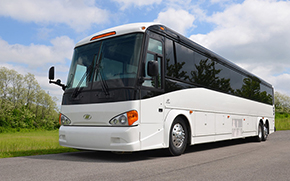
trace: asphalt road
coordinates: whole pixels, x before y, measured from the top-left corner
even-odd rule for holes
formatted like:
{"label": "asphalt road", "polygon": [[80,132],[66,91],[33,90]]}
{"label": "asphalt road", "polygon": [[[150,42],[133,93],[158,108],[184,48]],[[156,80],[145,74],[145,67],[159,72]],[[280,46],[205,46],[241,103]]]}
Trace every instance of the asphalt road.
{"label": "asphalt road", "polygon": [[216,180],[239,180],[243,181],[248,180],[273,180],[278,181],[290,180],[290,131],[281,131],[271,134],[266,142],[257,143],[244,140],[227,141],[215,143],[191,146],[183,155],[176,157],[172,157],[164,155],[164,150],[147,151],[120,155],[109,152],[83,152],[36,156],[9,158],[0,159],[0,181],[13,180],[17,181],[28,180],[46,181],[67,180],[149,180]]}

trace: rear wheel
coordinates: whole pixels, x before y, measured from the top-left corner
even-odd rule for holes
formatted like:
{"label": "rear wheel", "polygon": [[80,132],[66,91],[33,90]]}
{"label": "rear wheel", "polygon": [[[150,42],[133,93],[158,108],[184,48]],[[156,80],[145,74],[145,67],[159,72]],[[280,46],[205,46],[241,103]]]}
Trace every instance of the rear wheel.
{"label": "rear wheel", "polygon": [[262,136],[262,141],[266,141],[268,137],[269,132],[268,129],[267,125],[265,124],[263,124],[263,136],[262,134],[263,138]]}
{"label": "rear wheel", "polygon": [[261,123],[259,123],[258,130],[258,134],[255,139],[257,142],[261,142],[263,138],[263,124]]}
{"label": "rear wheel", "polygon": [[177,117],[173,122],[171,128],[169,137],[169,150],[170,154],[176,156],[181,155],[185,151],[187,144],[188,137],[188,133],[186,125],[183,119],[179,117]]}

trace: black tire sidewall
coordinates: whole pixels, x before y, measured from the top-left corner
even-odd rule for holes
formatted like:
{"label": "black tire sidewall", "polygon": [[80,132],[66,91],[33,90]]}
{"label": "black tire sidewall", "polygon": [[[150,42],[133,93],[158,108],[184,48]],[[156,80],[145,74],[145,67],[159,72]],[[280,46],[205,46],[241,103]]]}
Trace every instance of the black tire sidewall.
{"label": "black tire sidewall", "polygon": [[265,133],[265,129],[266,127],[268,133],[269,131],[266,125],[263,124],[262,127],[262,141],[266,141],[268,137],[268,134]]}

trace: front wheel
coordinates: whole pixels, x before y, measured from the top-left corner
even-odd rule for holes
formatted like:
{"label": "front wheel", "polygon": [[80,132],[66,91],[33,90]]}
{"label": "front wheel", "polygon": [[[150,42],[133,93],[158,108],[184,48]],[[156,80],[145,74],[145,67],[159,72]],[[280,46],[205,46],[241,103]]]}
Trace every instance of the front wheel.
{"label": "front wheel", "polygon": [[183,119],[179,117],[177,117],[173,122],[171,128],[169,137],[169,151],[171,155],[177,156],[182,154],[185,150],[187,145],[188,135],[188,131],[185,123]]}

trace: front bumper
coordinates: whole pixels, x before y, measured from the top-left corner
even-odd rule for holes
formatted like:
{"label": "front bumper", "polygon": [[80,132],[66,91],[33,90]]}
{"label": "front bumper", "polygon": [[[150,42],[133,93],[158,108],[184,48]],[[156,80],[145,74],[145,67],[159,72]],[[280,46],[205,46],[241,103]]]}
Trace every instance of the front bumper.
{"label": "front bumper", "polygon": [[99,127],[77,126],[61,126],[59,130],[59,144],[62,146],[88,150],[116,151],[139,151],[140,149],[139,130],[139,126],[129,127]]}

